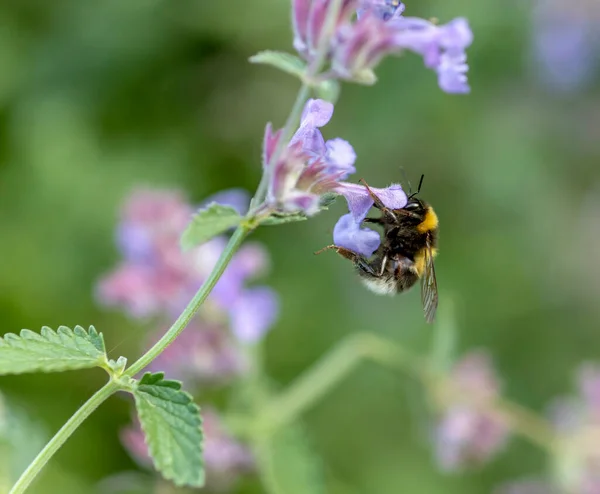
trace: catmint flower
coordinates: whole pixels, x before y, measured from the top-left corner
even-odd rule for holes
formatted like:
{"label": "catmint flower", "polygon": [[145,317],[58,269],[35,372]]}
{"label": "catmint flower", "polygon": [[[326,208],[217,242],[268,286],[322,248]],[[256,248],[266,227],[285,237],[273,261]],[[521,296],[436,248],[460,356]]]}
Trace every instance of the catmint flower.
{"label": "catmint flower", "polygon": [[[346,198],[350,212],[342,216],[335,225],[333,234],[334,244],[351,250],[367,257],[371,256],[379,246],[381,241],[380,234],[372,229],[360,227],[374,203],[374,200],[365,186],[348,183],[341,183],[335,190]],[[391,209],[403,208],[407,202],[407,197],[402,188],[399,184],[393,184],[387,188],[383,189],[370,187],[371,191],[382,201],[385,206]]]}
{"label": "catmint flower", "polygon": [[500,386],[487,353],[479,351],[468,354],[456,364],[448,379],[446,392],[442,399],[442,412],[435,431],[436,454],[439,465],[445,471],[455,471],[471,465],[487,462],[504,447],[509,433],[509,426],[506,418],[493,410],[493,403],[500,393]]}
{"label": "catmint flower", "polygon": [[[308,62],[312,61],[319,45],[327,42],[326,59],[331,65],[331,74],[335,77],[370,84],[375,80],[372,71],[384,56],[410,50],[422,56],[427,67],[436,71],[440,88],[447,93],[466,93],[470,91],[466,78],[467,67],[465,50],[472,42],[473,36],[467,21],[462,18],[455,19],[444,25],[438,25],[423,19],[403,16],[404,4],[398,0],[344,0],[332,32],[324,32],[324,20],[331,0],[294,0],[292,4],[294,35],[294,47]],[[355,19],[351,13],[355,8],[357,14]]]}
{"label": "catmint flower", "polygon": [[354,164],[356,155],[351,145],[343,139],[338,138],[325,141],[319,129],[328,123],[333,114],[333,104],[320,99],[311,99],[305,104],[299,127],[280,157],[270,168],[272,155],[281,136],[281,131],[273,132],[269,123],[265,132],[263,157],[265,170],[270,178],[266,204],[271,210],[287,212],[302,212],[308,215],[313,215],[319,211],[319,203],[322,195],[335,190],[339,182],[355,172]]}
{"label": "catmint flower", "polygon": [[436,71],[440,88],[447,93],[466,93],[470,91],[467,81],[466,73],[468,69],[465,50],[472,42],[473,36],[467,21],[462,18],[457,18],[444,25],[438,25],[423,19],[411,17],[404,17],[396,13],[390,16],[387,12],[382,15],[380,9],[375,8],[365,10],[355,24],[348,25],[339,31],[335,42],[332,65],[333,70],[341,77],[348,79],[360,78],[362,73],[375,67],[384,56],[409,50],[422,56],[427,67]]}
{"label": "catmint flower", "polygon": [[[231,490],[239,476],[254,469],[254,459],[249,449],[237,440],[227,432],[216,410],[203,406],[202,411],[204,438],[204,448],[203,453],[206,470],[206,489],[215,492],[222,492]],[[133,423],[121,431],[120,437],[123,445],[134,460],[143,468],[152,468],[152,461],[139,422],[135,418]]]}
{"label": "catmint flower", "polygon": [[[292,20],[294,35],[294,39],[293,43],[294,47],[307,61],[311,62],[314,58],[321,43],[328,41],[323,38],[332,34],[324,32],[325,21],[331,0],[292,0]],[[334,32],[338,26],[348,22],[353,14],[357,4],[357,0],[342,0],[340,11],[334,27]]]}
{"label": "catmint flower", "polygon": [[[148,190],[141,189],[133,192],[124,207],[122,221],[118,229],[118,244],[123,255],[123,261],[117,269],[100,281],[97,290],[99,300],[106,305],[123,307],[132,317],[162,316],[170,319],[180,313],[211,272],[227,242],[225,237],[216,237],[188,252],[182,252],[179,242],[180,237],[190,220],[194,210],[183,198],[179,192]],[[232,331],[241,341],[250,342],[257,340],[270,328],[276,319],[278,302],[275,294],[269,287],[248,287],[248,282],[265,272],[268,268],[268,257],[260,244],[247,242],[236,254],[204,305],[200,315],[204,317],[209,310],[213,321],[217,313],[221,320],[228,320]],[[237,201],[234,207],[245,208],[246,201],[238,191],[220,197]]]}

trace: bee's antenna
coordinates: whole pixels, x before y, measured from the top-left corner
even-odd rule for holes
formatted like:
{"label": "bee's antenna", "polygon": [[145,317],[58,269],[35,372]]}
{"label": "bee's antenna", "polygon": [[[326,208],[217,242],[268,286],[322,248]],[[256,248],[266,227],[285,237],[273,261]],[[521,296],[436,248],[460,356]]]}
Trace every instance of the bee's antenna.
{"label": "bee's antenna", "polygon": [[424,174],[422,174],[420,180],[417,192],[417,194],[420,192],[421,188],[424,178]]}

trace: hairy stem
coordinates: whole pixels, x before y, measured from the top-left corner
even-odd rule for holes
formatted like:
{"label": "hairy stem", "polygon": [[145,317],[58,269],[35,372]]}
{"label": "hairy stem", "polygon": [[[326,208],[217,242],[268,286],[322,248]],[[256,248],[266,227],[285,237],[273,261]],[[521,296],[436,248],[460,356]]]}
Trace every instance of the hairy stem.
{"label": "hairy stem", "polygon": [[206,299],[224,272],[227,266],[249,232],[249,227],[243,223],[234,232],[209,276],[183,311],[164,336],[141,357],[126,370],[125,375],[132,377],[147,366],[167,348],[177,337],[182,332]]}
{"label": "hairy stem", "polygon": [[89,415],[110,396],[115,392],[120,389],[120,385],[116,382],[111,380],[99,390],[85,403],[76,411],[47,444],[22,474],[13,487],[9,494],[19,494],[24,493],[27,488],[50,459]]}

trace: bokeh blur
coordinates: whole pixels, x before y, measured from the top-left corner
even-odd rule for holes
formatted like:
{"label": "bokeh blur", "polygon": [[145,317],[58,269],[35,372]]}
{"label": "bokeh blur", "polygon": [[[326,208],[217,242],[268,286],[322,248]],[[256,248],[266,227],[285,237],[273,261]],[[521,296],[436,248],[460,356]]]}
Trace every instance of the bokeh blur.
{"label": "bokeh blur", "polygon": [[[290,8],[287,0],[248,0],[241,2],[118,0],[10,0],[0,3],[0,296],[1,332],[91,323],[104,334],[111,357],[137,358],[153,327],[97,305],[95,285],[119,260],[115,239],[119,210],[133,187],[180,188],[193,204],[224,188],[239,187],[254,191],[260,176],[261,141],[266,121],[282,126],[297,91],[298,81],[271,68],[248,64],[248,57],[265,48],[291,51]],[[591,0],[556,1],[427,0],[407,3],[407,14],[447,21],[459,15],[469,19],[475,37],[469,53],[471,95],[448,95],[439,90],[435,75],[413,54],[387,59],[377,70],[379,81],[373,88],[346,84],[324,137],[344,137],[357,151],[357,176],[380,188],[406,176],[414,183],[425,173],[422,196],[434,205],[441,222],[440,253],[436,263],[441,313],[452,304],[461,352],[483,347],[493,356],[506,396],[542,414],[555,396],[571,392],[578,364],[600,359],[600,4]],[[444,493],[485,494],[508,480],[545,474],[546,454],[517,437],[486,467],[460,474],[442,473],[436,465],[429,439],[426,409],[418,387],[408,377],[366,362],[302,417],[312,445],[324,461],[328,492],[336,494]],[[280,318],[265,343],[266,371],[283,388],[344,337],[358,331],[374,331],[418,352],[429,352],[433,331],[423,320],[418,289],[394,299],[370,294],[357,281],[349,263],[331,253],[315,257],[313,252],[331,242],[332,228],[345,206],[341,202],[309,221],[258,230],[253,236],[269,249],[273,268],[265,281],[281,295]],[[0,470],[0,490],[10,483],[51,434],[106,380],[102,370],[1,377],[0,388],[12,411],[7,421],[15,449],[0,449],[16,466]],[[119,394],[103,405],[60,450],[31,489],[32,493],[97,493],[102,479],[138,468],[120,442],[119,431],[130,422],[130,400]],[[247,494],[263,492],[251,476],[234,491]]]}

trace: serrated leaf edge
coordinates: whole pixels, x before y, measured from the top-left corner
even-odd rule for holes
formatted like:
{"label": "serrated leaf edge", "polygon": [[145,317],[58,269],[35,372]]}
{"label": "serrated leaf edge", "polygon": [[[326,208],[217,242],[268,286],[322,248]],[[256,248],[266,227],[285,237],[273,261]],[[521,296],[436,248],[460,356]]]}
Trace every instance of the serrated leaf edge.
{"label": "serrated leaf edge", "polygon": [[[19,334],[13,333],[7,333],[0,337],[0,348],[5,347],[10,347],[16,349],[25,349],[27,340],[41,342],[48,345],[63,348],[68,345],[62,344],[65,338],[71,342],[79,350],[80,348],[77,338],[81,338],[92,344],[97,351],[103,355],[97,357],[96,363],[83,367],[76,366],[71,368],[68,366],[63,370],[75,370],[81,368],[97,366],[105,367],[108,361],[105,346],[103,335],[96,330],[94,326],[90,326],[87,332],[82,326],[77,325],[72,329],[66,326],[60,325],[55,332],[52,328],[43,325],[39,333],[26,328],[21,330]],[[21,373],[8,370],[1,375]],[[24,373],[40,371],[44,373],[44,369],[34,370],[21,372]],[[46,372],[60,371],[60,369],[51,369]],[[92,361],[88,358],[81,358],[82,361]],[[79,359],[70,358],[71,361]],[[60,342],[55,341],[57,338]]]}
{"label": "serrated leaf edge", "polygon": [[144,441],[147,447],[154,465],[164,478],[171,481],[177,486],[203,487],[205,485],[206,475],[204,468],[201,471],[196,483],[182,482],[172,476],[167,474],[163,469],[164,466],[169,466],[169,464],[163,466],[158,464],[156,452],[147,439],[148,435],[144,427],[144,421],[141,417],[146,414],[142,412],[137,405],[138,400],[141,399],[137,393],[139,392],[144,393],[144,387],[164,387],[176,391],[188,400],[186,406],[192,405],[197,414],[199,420],[197,425],[200,431],[202,439],[201,447],[202,461],[203,463],[204,442],[203,420],[200,407],[195,403],[192,395],[182,389],[182,385],[181,381],[171,380],[164,379],[164,372],[150,373],[152,372],[146,372],[132,391],[136,402],[136,408],[140,421],[140,426],[144,434]]}

